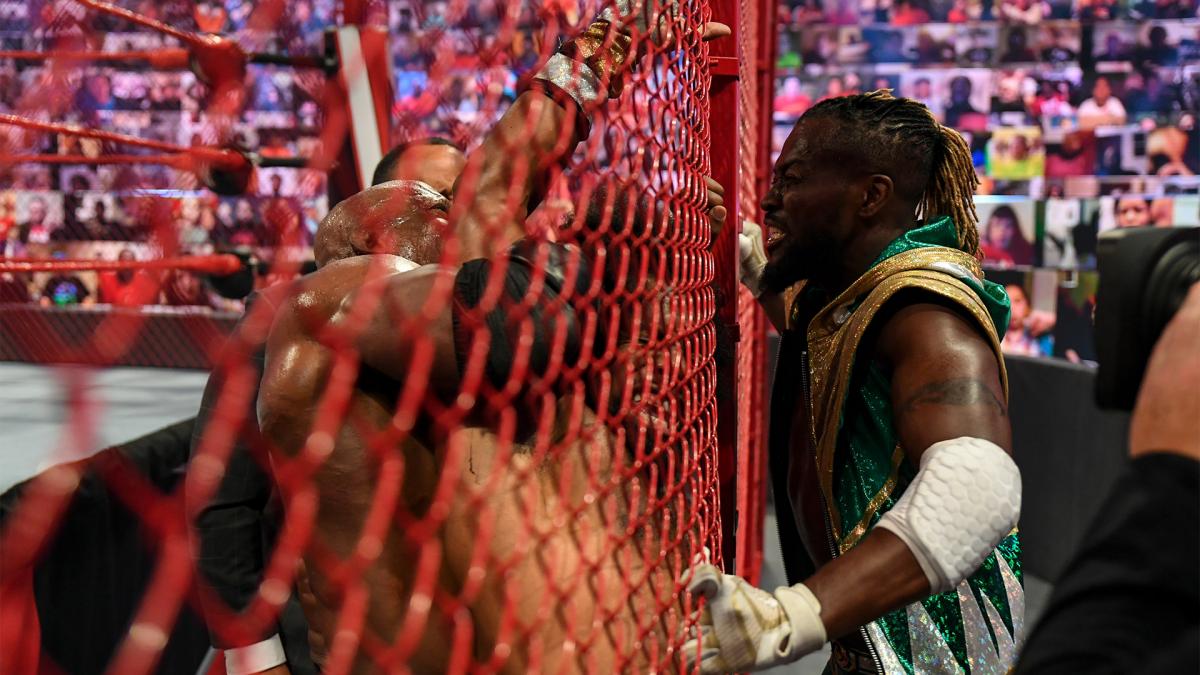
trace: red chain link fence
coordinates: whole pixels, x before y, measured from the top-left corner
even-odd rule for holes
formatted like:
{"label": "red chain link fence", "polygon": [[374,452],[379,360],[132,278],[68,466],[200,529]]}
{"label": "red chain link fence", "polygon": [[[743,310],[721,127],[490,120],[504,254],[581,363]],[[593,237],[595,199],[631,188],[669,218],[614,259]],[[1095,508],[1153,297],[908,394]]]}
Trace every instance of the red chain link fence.
{"label": "red chain link fence", "polygon": [[[557,212],[530,216],[526,230],[533,238],[603,242],[612,283],[595,282],[581,297],[586,337],[578,363],[552,353],[527,441],[512,431],[518,413],[529,409],[513,392],[466,375],[454,404],[432,402],[419,371],[395,387],[389,428],[364,431],[347,400],[362,369],[353,350],[339,350],[307,440],[297,454],[280,453],[245,414],[258,386],[248,359],[220,351],[236,314],[218,311],[7,306],[0,308],[0,360],[214,368],[224,379],[217,410],[191,461],[187,478],[164,492],[133,465],[108,462],[98,471],[105,488],[136,517],[154,564],[134,617],[106,667],[109,673],[153,672],[181,611],[204,608],[213,631],[233,639],[258,633],[275,619],[289,588],[319,577],[326,614],[308,617],[327,636],[325,671],[430,669],[447,672],[636,672],[676,670],[690,621],[677,578],[699,554],[736,562],[737,571],[755,579],[761,562],[764,455],[764,324],[754,302],[737,284],[736,223],[755,216],[768,161],[773,10],[757,0],[716,0],[659,7],[674,28],[664,44],[641,43],[645,53],[625,76],[624,92],[600,111],[546,206]],[[256,457],[274,476],[286,509],[281,534],[257,596],[242,615],[225,608],[196,570],[188,527],[196,508],[216,487],[237,441],[262,450]],[[475,42],[478,95],[472,121],[449,124],[463,142],[475,144],[559,42],[581,32],[598,8],[595,4],[487,2],[499,32]],[[52,543],[85,466],[71,465],[45,472],[26,485],[0,529],[0,580],[9,597]],[[416,14],[403,19],[430,28],[412,42],[431,73],[417,99],[398,102],[399,138],[419,137],[419,115],[436,116],[450,98],[461,112],[461,91],[450,92],[456,39],[480,21],[473,3],[395,3]],[[333,529],[322,519],[331,440],[350,427],[362,434],[371,477],[360,519]],[[151,255],[169,257],[182,253],[172,190],[196,190],[193,177],[178,171],[164,189],[135,191]],[[643,231],[608,224],[584,233],[580,218],[596,185],[624,185],[650,216]],[[79,118],[63,87],[77,63],[56,60],[44,74],[41,102],[27,96],[15,110],[46,119]],[[305,246],[295,223],[278,221],[265,258],[276,280],[296,276]],[[49,2],[43,19],[71,46],[97,48],[90,14]],[[323,172],[342,151],[346,116],[322,109],[323,130],[304,171]],[[730,221],[714,247],[707,215],[706,174],[724,183]],[[263,40],[282,13],[279,3],[262,3],[245,22],[239,38]],[[347,3],[344,20],[395,24],[398,8],[378,3]],[[698,33],[712,19],[734,26],[735,37],[705,46]],[[424,317],[394,326],[397,333],[430,348]],[[381,557],[398,562],[392,586],[374,587],[372,571]],[[380,624],[372,599],[387,592],[396,595],[397,615]],[[64,410],[70,432],[87,439],[88,410]],[[35,134],[9,135],[5,151],[38,149]],[[237,118],[241,97],[225,95],[211,115]],[[519,358],[509,381],[537,380]],[[21,624],[19,610],[3,604],[4,628]],[[436,429],[437,447],[419,441],[417,428]],[[236,131],[236,122],[209,127],[218,137]],[[314,102],[337,100],[310,82]],[[455,204],[473,199],[469,186],[455,196]],[[519,49],[516,34],[536,37]]]}
{"label": "red chain link fence", "polygon": [[[766,319],[752,295],[739,286],[738,309],[739,342],[738,365],[739,434],[738,439],[738,502],[739,522],[736,571],[752,582],[758,581],[763,561],[763,530],[766,501],[765,496],[767,447],[765,411],[768,407]],[[774,4],[751,0],[739,0],[739,64],[740,92],[739,157],[737,192],[748,201],[742,217],[761,223],[760,197],[765,194],[769,180],[776,36]]]}

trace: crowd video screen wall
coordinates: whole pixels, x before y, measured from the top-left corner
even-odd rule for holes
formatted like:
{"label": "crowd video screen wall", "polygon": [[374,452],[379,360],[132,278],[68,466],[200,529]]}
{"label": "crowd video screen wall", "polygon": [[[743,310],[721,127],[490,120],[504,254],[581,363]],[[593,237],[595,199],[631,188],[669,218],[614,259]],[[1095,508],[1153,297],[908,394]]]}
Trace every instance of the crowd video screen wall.
{"label": "crowd video screen wall", "polygon": [[[164,243],[147,213],[168,203],[178,252],[188,255],[241,249],[270,264],[288,241],[288,255],[311,259],[312,233],[329,208],[327,174],[309,169],[259,169],[252,189],[245,195],[224,198],[201,188],[193,174],[154,164],[100,165],[0,162],[0,257],[116,260],[122,256],[145,260],[162,257]],[[235,120],[213,119],[206,104],[209,88],[190,71],[149,69],[143,61],[54,64],[40,58],[0,58],[0,113],[55,113],[54,120],[183,146],[210,145],[227,140],[267,157],[311,157],[321,154],[320,134],[326,119],[319,101],[326,75],[318,70],[251,63],[246,76],[247,100]],[[367,25],[387,28],[394,77],[393,136],[385,145],[439,135],[469,150],[515,98],[520,77],[537,66],[545,45],[540,3],[523,2],[511,43],[496,44],[507,4],[493,1],[473,2],[449,22],[449,3],[439,0],[389,0],[368,5]],[[325,50],[325,31],[341,23],[337,0],[296,0],[269,26],[254,25],[255,0],[165,1],[116,3],[185,31],[226,35],[248,51],[290,55],[318,55]],[[195,274],[176,270],[159,284],[115,284],[110,273],[0,275],[0,302],[66,306],[84,305],[171,306],[240,313],[242,303],[221,298]],[[56,21],[46,20],[64,12],[72,26],[84,25],[89,48],[100,53],[152,52],[179,45],[173,38],[70,3],[0,0],[0,51],[38,53],[53,49]],[[105,155],[146,152],[63,135],[30,136],[0,125],[0,154],[17,147],[21,154],[100,157]],[[560,3],[568,21],[578,21],[579,3]],[[552,195],[539,217],[553,217],[555,202]],[[266,275],[256,283],[262,288],[280,280]]]}
{"label": "crowd video screen wall", "polygon": [[[156,259],[168,248],[185,255],[243,249],[271,262],[286,238],[296,256],[309,256],[313,231],[327,210],[325,173],[304,169],[260,170],[251,191],[238,197],[222,197],[201,188],[194,175],[163,165],[134,163],[73,165],[53,162],[0,163],[0,255],[7,258]],[[246,104],[234,117],[215,118],[207,104],[209,89],[190,71],[149,68],[144,61],[58,62],[34,57],[0,59],[0,111],[49,119],[184,146],[215,145],[227,141],[269,157],[314,157],[323,118],[317,99],[326,76],[318,70],[250,64],[246,77]],[[250,0],[217,3],[166,0],[158,2],[123,2],[118,4],[185,31],[228,35],[248,51],[296,55],[322,53],[324,28],[336,24],[335,0],[301,0],[269,27],[252,24],[255,3]],[[175,270],[153,284],[142,272],[130,283],[118,283],[114,273],[2,275],[0,301],[37,303],[46,306],[103,305],[144,306],[164,305],[218,311],[241,311],[241,303],[217,296],[196,274]],[[74,3],[21,1],[0,2],[0,50],[43,54],[75,36],[83,42],[76,47],[110,54],[151,53],[180,45],[175,39],[104,13],[87,11]],[[114,154],[153,154],[100,141],[53,134],[24,134],[14,127],[0,127],[0,146],[24,155],[102,157]],[[165,218],[174,226],[157,230],[150,224]],[[165,242],[164,233],[170,231],[177,241]]]}
{"label": "crowd video screen wall", "polygon": [[1006,285],[1014,302],[1013,319],[1003,345],[1013,354],[1062,357],[1085,363],[1095,359],[1089,323],[1096,289],[1096,244],[1098,233],[1115,227],[1200,226],[1200,142],[1196,119],[1200,106],[1200,19],[1196,0],[784,0],[779,7],[779,43],[774,120],[774,149],[777,154],[796,120],[812,105],[827,98],[884,88],[925,103],[941,122],[960,131],[970,144],[981,185],[977,199],[982,245],[989,277]]}

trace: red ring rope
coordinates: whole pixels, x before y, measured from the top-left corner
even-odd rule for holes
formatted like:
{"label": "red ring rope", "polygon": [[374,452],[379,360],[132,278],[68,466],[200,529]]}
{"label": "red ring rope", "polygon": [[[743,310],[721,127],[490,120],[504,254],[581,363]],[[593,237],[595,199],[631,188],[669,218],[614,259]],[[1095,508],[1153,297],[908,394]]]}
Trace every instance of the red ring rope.
{"label": "red ring rope", "polygon": [[229,254],[177,257],[138,261],[71,260],[20,258],[0,259],[0,272],[19,273],[93,271],[157,270],[184,270],[222,276],[233,274],[242,269],[242,262],[237,256]]}
{"label": "red ring rope", "polygon": [[[63,124],[38,121],[11,114],[0,114],[0,125],[8,125],[48,133],[55,133],[99,140],[149,149],[165,153],[188,155],[194,160],[230,169],[241,167],[249,160],[236,151],[209,147],[187,147],[169,143],[145,139],[124,134]],[[175,159],[165,163],[175,163]],[[52,162],[57,160],[45,160]]]}
{"label": "red ring rope", "polygon": [[97,0],[75,0],[80,4],[95,10],[125,19],[131,22],[167,35],[174,37],[187,44],[194,46],[201,46],[205,43],[202,37],[180,30],[162,22],[158,21],[121,7]]}
{"label": "red ring rope", "polygon": [[67,50],[42,52],[25,50],[0,50],[0,59],[29,60],[102,61],[116,62],[135,61],[145,61],[155,68],[163,70],[174,69],[185,69],[189,67],[190,53],[184,48],[165,48],[159,50],[114,52]]}
{"label": "red ring rope", "polygon": [[192,150],[175,144],[150,140],[118,133],[70,125],[38,121],[12,114],[0,114],[0,125],[8,125],[46,133],[57,133],[117,143],[164,152],[173,153],[184,152]]}
{"label": "red ring rope", "polygon": [[[160,70],[182,70],[191,68],[192,52],[183,48],[164,48],[159,50],[145,51],[109,51],[63,50],[40,51],[24,50],[0,50],[0,60],[7,59],[27,61],[48,61],[52,60],[102,62],[146,62],[153,67]],[[325,69],[329,67],[328,56],[319,54],[297,55],[253,52],[245,54],[246,60],[252,63],[283,65],[299,68]]]}
{"label": "red ring rope", "polygon": [[[0,58],[82,61],[126,61],[143,60],[160,69],[191,68],[215,87],[214,110],[240,107],[240,96],[232,95],[245,70],[248,56],[237,44],[219,36],[187,33],[164,23],[100,0],[76,0],[86,7],[115,16],[176,38],[188,45],[190,49],[172,48],[150,51],[110,52],[83,50],[67,50],[43,52],[24,50],[0,51]],[[237,151],[210,147],[188,147],[111,132],[35,120],[8,114],[0,114],[0,124],[49,133],[56,133],[117,143],[172,154],[152,156],[114,155],[92,158],[40,154],[22,156],[0,155],[0,165],[23,163],[111,165],[120,164],[164,164],[180,170],[211,175],[213,170],[236,172],[260,163]],[[323,68],[329,66],[318,56],[293,57],[259,54],[250,56],[272,62],[295,61],[296,66]],[[263,3],[259,10],[279,14],[285,8],[282,2]]]}
{"label": "red ring rope", "polygon": [[188,157],[180,154],[136,155],[122,154],[104,155],[93,157],[78,155],[32,154],[30,155],[0,155],[0,165],[16,165],[33,163],[48,164],[83,165],[118,165],[141,164],[168,165],[183,169],[189,164]]}

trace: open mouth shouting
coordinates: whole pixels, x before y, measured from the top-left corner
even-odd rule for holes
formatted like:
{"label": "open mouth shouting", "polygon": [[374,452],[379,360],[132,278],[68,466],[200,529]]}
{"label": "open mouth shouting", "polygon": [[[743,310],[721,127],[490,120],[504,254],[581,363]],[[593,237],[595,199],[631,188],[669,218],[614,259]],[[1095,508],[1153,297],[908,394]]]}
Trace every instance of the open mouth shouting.
{"label": "open mouth shouting", "polygon": [[768,225],[766,229],[766,240],[764,243],[764,248],[768,254],[772,253],[787,237],[786,232],[779,228],[773,225]]}

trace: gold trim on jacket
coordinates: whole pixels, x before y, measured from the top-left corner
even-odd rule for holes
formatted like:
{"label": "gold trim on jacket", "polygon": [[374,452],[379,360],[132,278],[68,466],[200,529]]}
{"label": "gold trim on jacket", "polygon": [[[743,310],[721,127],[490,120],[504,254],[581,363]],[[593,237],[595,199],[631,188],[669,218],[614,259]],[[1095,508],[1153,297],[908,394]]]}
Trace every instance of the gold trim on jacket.
{"label": "gold trim on jacket", "polygon": [[[1008,383],[998,334],[986,306],[973,289],[959,279],[967,274],[981,281],[984,273],[973,256],[958,250],[939,246],[914,249],[897,254],[872,267],[834,300],[819,311],[807,327],[808,348],[810,357],[813,429],[817,431],[816,461],[820,486],[830,512],[835,539],[841,543],[843,528],[833,489],[834,458],[842,411],[847,395],[847,388],[861,339],[878,311],[900,290],[919,288],[947,299],[966,310],[988,337],[1000,366],[1001,382],[1006,402],[1008,394]],[[860,537],[861,520],[853,530]],[[883,502],[878,496],[871,503]]]}

